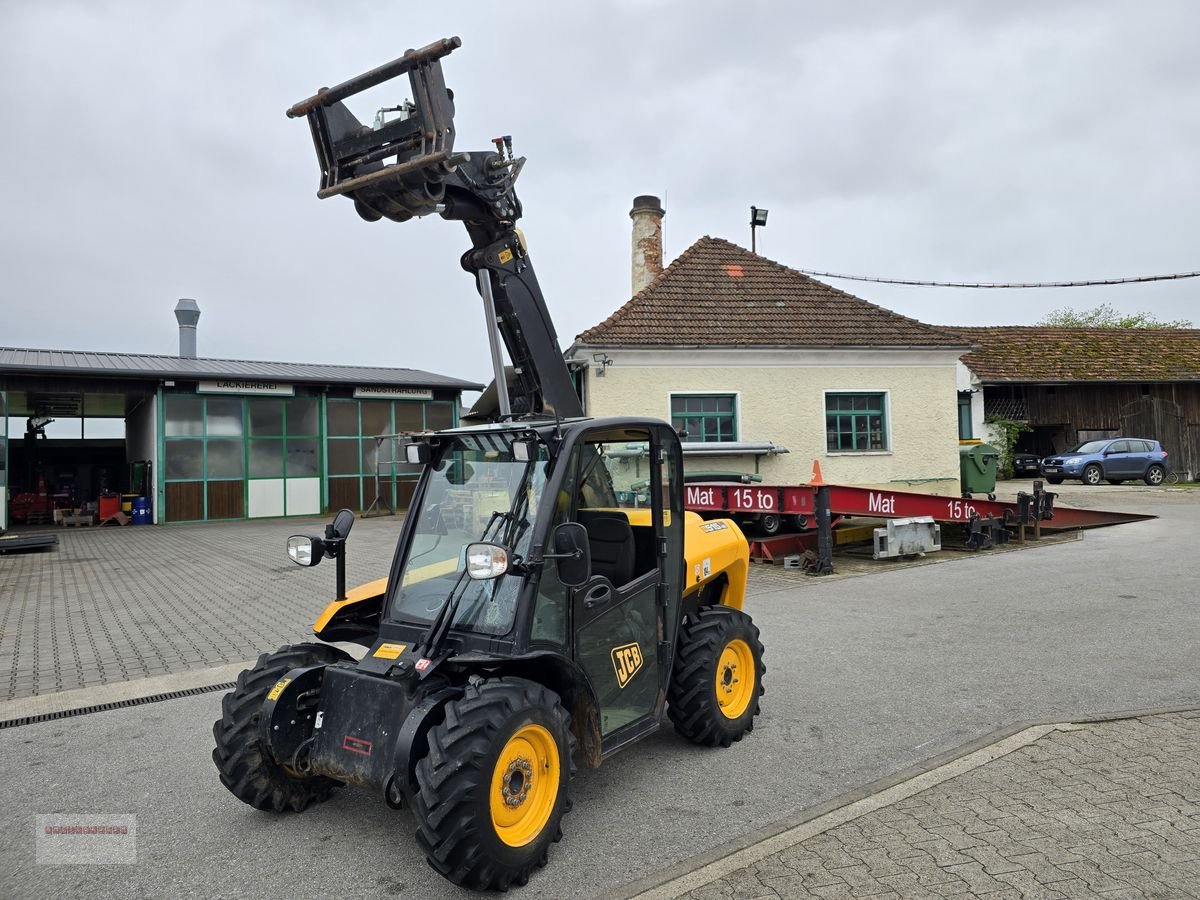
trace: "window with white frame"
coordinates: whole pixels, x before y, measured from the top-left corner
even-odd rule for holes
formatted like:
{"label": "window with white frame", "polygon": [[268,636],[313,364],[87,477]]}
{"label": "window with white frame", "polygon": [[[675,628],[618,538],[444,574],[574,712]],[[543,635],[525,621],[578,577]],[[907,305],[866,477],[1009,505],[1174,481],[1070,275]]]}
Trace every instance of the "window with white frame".
{"label": "window with white frame", "polygon": [[889,450],[886,417],[886,394],[882,392],[860,393],[831,393],[826,393],[827,452],[849,452],[884,451]]}
{"label": "window with white frame", "polygon": [[736,394],[674,394],[670,397],[672,425],[677,431],[686,432],[683,440],[691,442],[731,442],[737,440],[737,427]]}

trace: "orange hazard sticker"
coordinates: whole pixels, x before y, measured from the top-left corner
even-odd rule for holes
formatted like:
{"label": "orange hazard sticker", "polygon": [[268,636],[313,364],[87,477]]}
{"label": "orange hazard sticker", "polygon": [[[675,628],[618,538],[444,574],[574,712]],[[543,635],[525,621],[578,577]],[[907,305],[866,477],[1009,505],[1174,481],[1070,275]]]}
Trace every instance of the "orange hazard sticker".
{"label": "orange hazard sticker", "polygon": [[374,657],[386,659],[396,659],[406,650],[407,644],[387,643],[383,643],[377,648],[373,654]]}

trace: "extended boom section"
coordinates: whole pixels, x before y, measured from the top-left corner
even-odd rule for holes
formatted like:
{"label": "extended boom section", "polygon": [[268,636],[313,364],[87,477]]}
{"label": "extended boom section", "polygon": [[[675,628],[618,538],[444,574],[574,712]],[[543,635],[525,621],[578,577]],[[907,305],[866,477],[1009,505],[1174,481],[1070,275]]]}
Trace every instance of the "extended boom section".
{"label": "extended boom section", "polygon": [[[319,197],[347,196],[363,219],[401,222],[435,213],[464,223],[473,246],[462,258],[463,268],[474,275],[484,299],[487,323],[502,338],[512,364],[511,389],[502,365],[497,365],[496,394],[502,399],[493,410],[493,418],[528,415],[581,416],[582,410],[524,242],[515,225],[523,212],[514,187],[526,159],[513,156],[511,135],[494,139],[492,150],[465,152],[455,151],[454,102],[442,75],[441,60],[462,44],[458,37],[438,41],[305,99],[287,110],[290,117],[307,116],[320,168]],[[342,101],[407,74],[411,99],[377,110],[370,126],[359,120]]]}

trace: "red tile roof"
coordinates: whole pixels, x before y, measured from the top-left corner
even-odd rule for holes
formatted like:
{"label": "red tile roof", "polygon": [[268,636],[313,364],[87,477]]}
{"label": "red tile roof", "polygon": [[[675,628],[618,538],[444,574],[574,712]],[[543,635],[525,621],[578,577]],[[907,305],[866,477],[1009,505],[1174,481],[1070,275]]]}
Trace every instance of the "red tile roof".
{"label": "red tile roof", "polygon": [[604,321],[578,335],[577,340],[589,344],[622,346],[751,347],[965,347],[971,344],[955,334],[911,319],[850,295],[726,241],[705,236],[688,248],[662,274]]}
{"label": "red tile roof", "polygon": [[982,382],[1074,382],[1118,381],[1133,382],[1200,381],[1200,329],[1063,328],[1039,326],[1009,326],[975,327],[941,326],[979,344],[978,348],[963,356],[962,360]]}

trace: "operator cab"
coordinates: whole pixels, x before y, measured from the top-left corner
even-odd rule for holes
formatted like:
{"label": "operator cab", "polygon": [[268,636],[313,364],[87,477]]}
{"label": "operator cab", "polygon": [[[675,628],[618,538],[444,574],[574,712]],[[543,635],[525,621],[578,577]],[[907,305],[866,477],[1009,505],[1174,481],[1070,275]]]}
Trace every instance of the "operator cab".
{"label": "operator cab", "polygon": [[[678,617],[663,598],[679,597],[683,582],[682,464],[677,435],[668,425],[651,419],[566,421],[477,426],[417,437],[429,449],[414,452],[427,461],[405,525],[389,582],[378,641],[411,646],[427,659],[473,652],[509,658],[548,653],[574,662],[586,675],[600,712],[598,727],[602,738],[658,718],[666,673],[660,644],[673,642]],[[486,556],[496,567],[471,571]]]}

